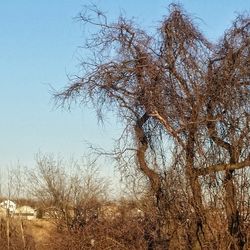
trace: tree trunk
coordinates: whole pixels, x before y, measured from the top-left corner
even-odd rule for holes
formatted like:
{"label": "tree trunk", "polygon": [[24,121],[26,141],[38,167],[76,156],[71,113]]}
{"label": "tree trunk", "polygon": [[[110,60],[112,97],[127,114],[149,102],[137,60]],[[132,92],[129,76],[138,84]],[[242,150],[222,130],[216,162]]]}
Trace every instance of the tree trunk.
{"label": "tree trunk", "polygon": [[204,210],[202,202],[202,193],[200,184],[198,178],[197,174],[194,167],[194,159],[195,155],[194,151],[195,145],[195,129],[191,129],[189,135],[187,142],[186,151],[186,176],[189,181],[191,189],[192,195],[192,200],[191,202],[194,209],[194,213],[191,219],[190,229],[188,239],[189,237],[189,249],[196,250],[200,249],[204,249],[205,237],[203,229],[205,223],[205,217]]}
{"label": "tree trunk", "polygon": [[237,207],[237,200],[235,186],[233,179],[233,174],[234,170],[228,170],[230,171],[226,171],[224,182],[225,194],[225,204],[226,214],[228,222],[228,230],[234,241],[231,245],[231,249],[237,249],[242,250],[244,249],[245,241],[245,237],[243,233],[241,231],[241,220],[238,208]]}
{"label": "tree trunk", "polygon": [[143,125],[145,124],[149,117],[146,112],[137,122],[134,128],[137,142],[137,152],[136,154],[139,167],[143,174],[148,178],[153,192],[156,199],[156,206],[158,210],[156,221],[154,223],[155,228],[154,230],[155,237],[152,238],[149,233],[146,232],[145,237],[148,243],[147,249],[150,250],[156,249],[159,242],[161,242],[164,237],[161,232],[161,226],[163,217],[161,217],[162,213],[166,211],[161,211],[161,206],[164,202],[164,198],[162,194],[161,184],[161,180],[160,175],[149,167],[146,158],[146,152],[148,148],[148,141],[143,129]]}

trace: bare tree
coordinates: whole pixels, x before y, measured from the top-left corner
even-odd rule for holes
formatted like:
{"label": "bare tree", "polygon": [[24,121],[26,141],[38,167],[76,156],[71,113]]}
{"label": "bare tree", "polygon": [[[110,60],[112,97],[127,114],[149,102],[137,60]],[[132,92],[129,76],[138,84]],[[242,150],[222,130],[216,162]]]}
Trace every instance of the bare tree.
{"label": "bare tree", "polygon": [[85,225],[86,221],[97,215],[98,209],[102,201],[106,198],[108,187],[107,181],[103,178],[99,177],[99,173],[96,167],[87,165],[83,165],[75,161],[68,163],[61,159],[56,159],[51,155],[38,155],[37,160],[37,168],[30,172],[29,181],[30,179],[30,190],[34,198],[35,198],[43,205],[43,209],[48,213],[50,217],[55,219],[55,221],[59,228],[63,229],[72,230]]}
{"label": "bare tree", "polygon": [[159,219],[156,228],[158,239],[150,247],[156,247],[157,242],[163,242],[166,235],[163,229],[162,220],[168,200],[165,195],[164,176],[167,165],[166,160],[167,149],[167,145],[175,145],[179,154],[171,157],[177,161],[178,156],[184,170],[187,186],[188,199],[194,212],[190,218],[191,222],[188,239],[190,248],[195,249],[206,248],[209,244],[208,234],[209,226],[207,222],[205,198],[203,194],[202,179],[208,175],[218,176],[223,172],[223,185],[225,192],[224,202],[228,223],[228,232],[233,240],[229,243],[232,249],[243,249],[247,241],[243,231],[237,203],[236,180],[236,170],[250,166],[249,141],[250,132],[249,127],[250,96],[249,87],[250,77],[249,72],[249,33],[250,23],[249,16],[239,16],[218,44],[211,44],[198,29],[190,17],[178,6],[172,5],[168,16],[164,17],[155,35],[149,35],[130,20],[120,16],[115,23],[108,23],[106,16],[94,7],[90,9],[95,17],[87,12],[79,16],[85,24],[94,25],[99,30],[86,41],[86,49],[94,56],[83,62],[83,74],[72,81],[66,88],[55,95],[56,99],[63,105],[79,100],[83,104],[92,103],[100,119],[106,110],[113,111],[124,121],[126,133],[131,135],[125,145],[132,150],[124,150],[123,153],[133,154],[137,163],[137,169],[146,177],[154,194]]}

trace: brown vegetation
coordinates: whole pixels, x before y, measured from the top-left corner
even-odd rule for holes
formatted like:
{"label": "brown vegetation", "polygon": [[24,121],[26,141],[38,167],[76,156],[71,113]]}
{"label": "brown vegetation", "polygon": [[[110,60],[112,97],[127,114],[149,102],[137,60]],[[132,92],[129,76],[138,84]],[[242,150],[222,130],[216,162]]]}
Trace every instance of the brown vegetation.
{"label": "brown vegetation", "polygon": [[7,217],[5,218],[0,218],[0,249],[3,250],[12,250],[27,249],[32,250],[36,249],[35,247],[35,243],[31,234],[30,235],[27,231],[26,225],[21,221]]}
{"label": "brown vegetation", "polygon": [[115,22],[109,23],[106,16],[94,7],[79,17],[87,25],[94,25],[97,30],[86,43],[86,50],[94,56],[83,63],[83,75],[78,76],[63,90],[55,95],[61,106],[78,100],[83,104],[92,103],[97,112],[98,117],[102,119],[106,111],[111,111],[118,115],[125,128],[112,153],[96,149],[98,155],[107,154],[114,157],[131,193],[129,198],[116,202],[107,199],[108,188],[107,181],[98,177],[98,171],[90,165],[85,170],[75,161],[70,165],[71,173],[66,171],[65,162],[48,155],[40,155],[37,159],[37,167],[29,176],[29,189],[45,219],[24,224],[13,223],[9,218],[1,221],[1,245],[13,249],[58,249],[146,249],[150,250],[167,249],[218,249],[245,250],[250,248],[250,111],[250,19],[248,15],[238,16],[230,29],[225,32],[221,40],[215,44],[210,43],[196,26],[193,21],[179,6],[171,5],[169,15],[164,17],[155,35],[150,35],[125,17],[121,17]]}
{"label": "brown vegetation", "polygon": [[[79,101],[84,104],[92,103],[100,119],[107,110],[116,112],[125,125],[125,129],[114,153],[123,173],[128,174],[133,166],[148,183],[152,197],[152,212],[149,216],[155,236],[147,244],[148,249],[168,248],[172,237],[179,234],[180,239],[179,244],[188,249],[245,249],[249,247],[249,218],[245,219],[249,213],[249,176],[250,154],[249,145],[250,133],[249,120],[250,94],[249,90],[250,68],[250,20],[248,15],[238,16],[231,27],[217,44],[210,43],[194,24],[191,18],[178,6],[172,5],[169,15],[164,18],[156,34],[152,36],[136,26],[131,20],[121,17],[115,23],[108,23],[106,16],[95,8],[91,9],[93,16],[87,12],[79,18],[87,25],[93,25],[99,30],[86,42],[86,48],[94,56],[83,63],[83,74],[76,78],[62,91],[56,94],[57,100],[64,105],[69,101]],[[170,174],[175,174],[181,183],[179,187],[171,187]],[[216,222],[212,219],[213,215],[217,218]]]}

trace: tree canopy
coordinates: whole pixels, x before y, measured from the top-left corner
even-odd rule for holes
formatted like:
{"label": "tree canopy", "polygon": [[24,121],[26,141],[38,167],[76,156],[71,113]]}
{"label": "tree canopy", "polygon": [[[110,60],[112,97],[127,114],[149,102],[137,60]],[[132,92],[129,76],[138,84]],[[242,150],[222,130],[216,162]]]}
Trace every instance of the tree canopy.
{"label": "tree canopy", "polygon": [[[188,195],[191,199],[191,205],[195,212],[195,228],[191,237],[193,248],[198,241],[202,248],[207,240],[203,229],[207,222],[205,211],[205,201],[203,181],[206,177],[213,175],[225,193],[223,204],[227,217],[229,234],[235,239],[235,246],[243,247],[246,240],[242,230],[242,220],[239,216],[240,212],[239,199],[237,194],[240,180],[237,170],[244,169],[248,172],[248,184],[249,179],[250,153],[250,21],[249,15],[239,15],[217,43],[210,42],[202,33],[189,15],[177,5],[171,5],[168,15],[163,18],[154,36],[140,28],[132,21],[122,16],[118,18],[116,22],[109,23],[106,16],[100,11],[94,8],[90,9],[91,15],[87,12],[78,17],[87,25],[94,25],[97,30],[86,42],[85,48],[91,53],[91,57],[82,62],[82,74],[78,76],[67,86],[56,94],[57,100],[62,104],[73,101],[78,101],[84,104],[91,103],[101,118],[107,110],[114,112],[121,118],[129,135],[129,142],[133,147],[138,170],[147,178],[153,191],[160,216],[166,211],[163,205],[166,201],[164,181],[167,165],[181,165],[188,188]],[[169,164],[162,160],[167,152],[166,142],[174,145],[176,150],[170,152],[173,161]]]}

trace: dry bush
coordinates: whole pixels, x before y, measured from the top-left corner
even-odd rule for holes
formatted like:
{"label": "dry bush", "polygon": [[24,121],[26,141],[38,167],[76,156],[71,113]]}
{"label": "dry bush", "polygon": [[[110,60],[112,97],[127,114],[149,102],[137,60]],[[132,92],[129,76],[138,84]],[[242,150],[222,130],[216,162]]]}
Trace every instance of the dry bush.
{"label": "dry bush", "polygon": [[115,218],[108,220],[104,219],[100,220],[93,220],[89,221],[83,226],[79,228],[72,231],[66,231],[55,232],[49,241],[51,249],[114,249],[146,249],[147,243],[145,237],[145,232],[143,222],[132,219],[126,218],[119,216]]}

